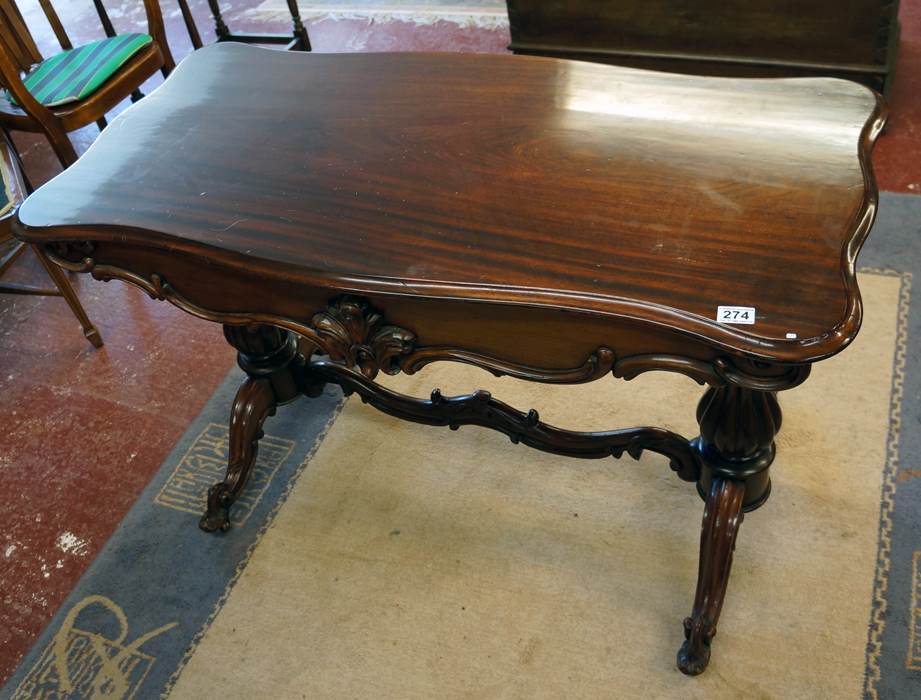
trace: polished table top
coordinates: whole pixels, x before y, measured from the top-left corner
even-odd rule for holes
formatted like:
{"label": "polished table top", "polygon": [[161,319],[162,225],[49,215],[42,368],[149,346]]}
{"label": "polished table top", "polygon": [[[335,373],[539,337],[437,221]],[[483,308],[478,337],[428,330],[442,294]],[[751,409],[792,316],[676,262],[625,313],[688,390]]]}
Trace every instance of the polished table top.
{"label": "polished table top", "polygon": [[[186,59],[164,85],[114,120],[77,164],[32,195],[19,211],[18,236],[38,242],[69,240],[117,241],[193,257],[199,266],[221,265],[251,276],[278,274],[320,288],[562,309],[679,329],[689,337],[753,356],[788,362],[817,360],[842,348],[856,334],[861,314],[853,263],[875,213],[876,193],[867,153],[882,124],[884,108],[874,92],[836,79],[747,80],[676,75],[562,60],[504,55],[438,54],[294,54],[223,43],[200,50]],[[754,325],[726,325],[715,320],[718,305],[755,307]]]}

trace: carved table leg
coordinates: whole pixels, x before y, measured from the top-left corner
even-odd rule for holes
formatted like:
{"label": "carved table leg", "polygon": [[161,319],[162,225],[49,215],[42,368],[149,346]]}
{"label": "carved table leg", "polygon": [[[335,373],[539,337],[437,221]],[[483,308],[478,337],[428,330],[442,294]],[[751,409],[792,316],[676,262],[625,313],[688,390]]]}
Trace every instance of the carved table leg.
{"label": "carved table leg", "polygon": [[736,536],[743,517],[741,510],[742,499],[745,489],[743,482],[717,478],[712,481],[711,490],[705,506],[701,535],[698,580],[692,615],[684,620],[685,641],[678,653],[678,666],[687,675],[697,675],[705,669],[709,661],[711,641],[716,632],[716,627],[727,587]]}
{"label": "carved table leg", "polygon": [[248,376],[236,394],[231,412],[230,423],[228,466],[225,479],[211,487],[208,496],[207,511],[200,521],[200,528],[211,533],[217,530],[225,531],[230,527],[229,508],[243,490],[256,459],[258,442],[262,435],[262,426],[266,418],[274,413],[277,406],[294,400],[300,393],[298,377],[304,360],[297,350],[297,339],[292,333],[274,326],[224,326],[225,339],[238,350],[238,363]]}
{"label": "carved table leg", "polygon": [[774,437],[781,426],[781,412],[774,393],[749,389],[732,385],[708,390],[701,401],[697,415],[702,435],[695,441],[701,455],[703,466],[700,488],[708,493],[703,517],[697,589],[691,616],[684,620],[685,641],[678,653],[678,668],[687,675],[697,675],[705,670],[710,658],[710,650],[726,591],[737,533],[745,511],[753,510],[763,504],[770,492],[769,467],[775,454]]}

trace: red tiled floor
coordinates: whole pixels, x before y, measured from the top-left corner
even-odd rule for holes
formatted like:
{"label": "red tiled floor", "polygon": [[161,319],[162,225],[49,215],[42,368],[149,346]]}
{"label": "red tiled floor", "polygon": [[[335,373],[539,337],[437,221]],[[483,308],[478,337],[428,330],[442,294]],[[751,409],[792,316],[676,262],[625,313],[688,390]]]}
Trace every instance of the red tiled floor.
{"label": "red tiled floor", "polygon": [[[0,678],[2,684],[127,511],[178,438],[234,362],[217,326],[202,322],[118,282],[103,284],[84,276],[74,276],[78,292],[107,345],[95,352],[83,338],[68,308],[61,299],[0,296],[0,482],[4,483],[0,520]],[[307,22],[315,51],[419,50],[503,51],[509,40],[506,28],[466,28],[444,21],[425,24],[348,19]],[[881,188],[908,191],[921,180],[917,130],[921,124],[921,45],[921,0],[902,0],[903,36],[890,128],[877,149],[877,169]],[[37,185],[60,170],[43,138],[16,134],[29,174]],[[56,3],[73,40],[86,41],[101,36],[91,3]],[[108,0],[106,4],[119,30],[144,29],[140,0]],[[177,59],[189,52],[189,42],[174,2],[162,2],[172,49]],[[241,4],[224,16],[234,29],[284,31],[288,24],[250,20]],[[20,2],[43,50],[55,44],[34,0]],[[47,284],[44,272],[28,255],[12,274],[19,280]],[[191,0],[204,40],[212,38],[205,0]],[[71,136],[80,152],[99,134],[94,125]],[[156,77],[144,90],[149,92],[160,80]]]}
{"label": "red tiled floor", "polygon": [[[196,403],[201,393],[198,384],[203,381],[208,386],[224,375],[232,363],[233,355],[218,326],[201,322],[167,304],[151,301],[139,290],[118,282],[103,283],[75,274],[72,278],[84,306],[107,344],[96,351],[82,337],[79,326],[63,300],[51,297],[33,299],[11,296],[0,299],[4,313],[4,323],[0,329],[1,387],[23,380],[38,381],[49,386],[62,387],[87,395],[104,397],[114,404],[137,408],[151,414],[168,416],[168,421],[183,428],[196,413],[185,408]],[[208,356],[215,356],[217,369],[202,372],[198,365],[209,363]],[[31,323],[39,317],[42,323]]]}

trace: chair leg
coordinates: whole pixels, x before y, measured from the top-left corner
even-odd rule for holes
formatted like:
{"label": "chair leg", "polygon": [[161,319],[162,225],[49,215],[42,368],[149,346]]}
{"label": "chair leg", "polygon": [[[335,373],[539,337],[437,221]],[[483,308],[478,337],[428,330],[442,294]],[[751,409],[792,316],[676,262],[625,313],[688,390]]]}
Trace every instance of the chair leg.
{"label": "chair leg", "polygon": [[161,46],[161,53],[163,54],[164,64],[161,69],[161,73],[164,78],[168,78],[170,74],[176,67],[175,61],[168,46]]}
{"label": "chair leg", "polygon": [[312,49],[308,34],[302,22],[299,11],[297,0],[287,0],[288,5],[291,16],[293,25],[293,34],[299,45],[299,50],[303,51],[310,52]]}
{"label": "chair leg", "polygon": [[38,246],[33,245],[32,247],[36,255],[50,276],[82,326],[84,335],[95,348],[102,348],[103,340],[99,332],[89,319],[85,311],[67,277],[61,269],[50,261]]}
{"label": "chair leg", "polygon": [[100,132],[104,130],[106,127],[108,123],[107,124],[107,119],[104,117],[100,117],[96,122],[98,128]]}
{"label": "chair leg", "polygon": [[22,253],[25,247],[25,243],[15,241],[10,251],[0,259],[0,275],[2,275],[16,260]]}
{"label": "chair leg", "polygon": [[220,10],[218,0],[208,0],[208,4],[215,24],[215,32],[218,42],[230,35],[230,31],[224,21]]}
{"label": "chair leg", "polygon": [[61,130],[60,134],[46,129],[46,133],[51,145],[61,164],[65,169],[76,162],[78,157],[72,143],[66,133]]}

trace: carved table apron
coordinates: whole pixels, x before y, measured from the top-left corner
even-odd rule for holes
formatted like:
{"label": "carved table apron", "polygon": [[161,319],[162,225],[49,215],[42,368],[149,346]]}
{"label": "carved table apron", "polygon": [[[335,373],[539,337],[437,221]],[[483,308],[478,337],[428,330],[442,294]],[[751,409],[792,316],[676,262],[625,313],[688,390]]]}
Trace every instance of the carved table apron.
{"label": "carved table apron", "polygon": [[[862,315],[854,261],[876,214],[876,191],[867,156],[886,115],[880,98],[865,88],[834,79],[744,80],[681,76],[550,59],[448,54],[292,55],[229,44],[206,48],[186,59],[161,88],[114,120],[80,162],[30,196],[13,224],[17,237],[41,245],[60,266],[105,280],[122,279],[199,317],[220,323],[247,376],[231,407],[229,462],[225,479],[210,490],[203,530],[227,530],[229,510],[248,480],[265,420],[284,404],[333,384],[389,415],[433,426],[487,426],[536,449],[578,458],[640,457],[644,449],[664,455],[679,478],[694,484],[705,502],[697,589],[677,663],[688,675],[702,672],[708,662],[742,515],[765,503],[781,415],[776,392],[804,382],[812,364],[843,349],[857,333]],[[697,409],[700,434],[691,440],[656,426],[578,433],[543,424],[536,410],[520,411],[479,390],[467,396],[413,398],[376,384],[377,374],[414,373],[437,361],[463,362],[528,381],[564,384],[633,377],[648,370],[676,371],[708,386]]]}

